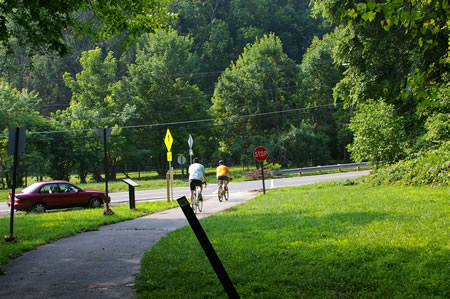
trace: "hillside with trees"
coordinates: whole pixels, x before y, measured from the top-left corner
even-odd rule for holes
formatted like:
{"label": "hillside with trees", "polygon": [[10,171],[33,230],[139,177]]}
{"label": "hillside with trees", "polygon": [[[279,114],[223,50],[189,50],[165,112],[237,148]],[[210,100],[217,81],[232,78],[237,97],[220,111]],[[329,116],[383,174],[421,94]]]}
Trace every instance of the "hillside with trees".
{"label": "hillside with trees", "polygon": [[[286,167],[302,167],[356,161],[366,161],[380,165],[394,165],[383,170],[375,181],[398,180],[392,173],[411,173],[408,183],[448,184],[450,125],[450,105],[448,81],[448,5],[445,1],[413,2],[394,1],[385,3],[331,0],[316,1],[254,0],[173,0],[167,4],[156,0],[153,7],[141,1],[121,0],[121,4],[108,11],[96,1],[70,1],[68,7],[25,7],[31,14],[17,14],[12,0],[0,12],[7,19],[5,35],[1,36],[0,59],[0,178],[9,184],[11,159],[6,150],[8,128],[19,126],[27,129],[27,147],[20,166],[20,175],[49,176],[55,179],[69,179],[73,174],[82,180],[102,181],[102,145],[96,129],[113,128],[109,146],[110,179],[119,172],[140,169],[153,169],[163,176],[167,170],[166,151],[163,141],[166,129],[170,128],[174,138],[173,155],[188,155],[187,139],[190,133],[194,138],[194,154],[211,167],[221,158],[231,165],[253,163],[250,152],[261,144],[270,150],[269,162]],[[64,11],[43,32],[36,29],[58,9]],[[418,173],[429,172],[426,178],[418,179]],[[46,12],[38,17],[33,11]],[[31,30],[36,34],[20,35]],[[29,26],[23,25],[28,15]]]}

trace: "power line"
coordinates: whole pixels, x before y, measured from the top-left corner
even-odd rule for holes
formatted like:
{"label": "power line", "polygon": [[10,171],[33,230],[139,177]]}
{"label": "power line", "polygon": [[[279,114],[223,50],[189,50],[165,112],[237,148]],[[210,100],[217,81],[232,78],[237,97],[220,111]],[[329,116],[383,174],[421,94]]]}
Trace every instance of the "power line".
{"label": "power line", "polygon": [[[228,120],[232,121],[245,118],[256,117],[286,113],[305,111],[313,109],[317,109],[329,107],[341,104],[343,103],[337,103],[335,104],[326,104],[308,107],[288,109],[276,111],[243,115],[239,115],[227,117],[217,118],[211,118],[199,120],[189,120],[183,121],[152,124],[135,125],[131,126],[113,127],[113,129],[124,129],[141,128],[145,128],[167,126],[173,126],[189,124],[209,122],[216,121],[224,121]],[[97,130],[101,128],[94,129],[88,129],[66,130],[51,131],[33,132],[25,132],[30,135],[37,134],[52,134],[59,133],[82,132],[91,132]],[[0,136],[5,136],[8,134],[0,134]]]}
{"label": "power line", "polygon": [[[163,97],[159,97],[152,100],[156,101],[162,101],[179,99],[183,99],[204,98],[210,98],[215,94],[201,94],[203,95],[195,96],[179,96]],[[268,88],[260,89],[260,91],[267,91],[282,90],[286,90],[298,88],[298,86],[294,85],[292,86],[284,86]],[[42,104],[38,106],[42,107],[68,107],[70,106],[70,102],[66,102],[68,103],[62,103]],[[336,83],[340,81],[341,80],[332,80],[328,81],[324,81],[323,83]]]}
{"label": "power line", "polygon": [[[150,79],[148,78],[158,79],[166,77],[175,78],[185,77],[186,78],[196,78],[211,77],[218,76],[225,72],[225,70],[221,70],[219,71],[191,72],[183,73],[156,73],[156,72],[148,74],[145,76],[140,76],[139,79]],[[297,64],[293,63],[291,64],[284,64],[252,69],[245,69],[246,72],[268,72],[274,70],[279,70],[277,71],[285,70],[291,68],[298,68],[303,64]],[[59,78],[41,78],[33,77],[31,73],[29,79],[20,78],[17,79],[25,82],[38,81],[36,82],[49,81],[64,81],[63,77]],[[332,60],[322,60],[318,62],[307,63],[307,65],[319,65],[334,64]],[[130,75],[127,71],[127,75],[119,76],[115,80],[121,80],[124,78],[129,78]],[[96,77],[95,80],[110,80],[113,78],[103,77]],[[75,81],[79,80],[75,77],[71,77]],[[79,74],[85,70],[81,70],[81,71],[75,74],[75,75]],[[133,65],[137,65],[135,62]]]}

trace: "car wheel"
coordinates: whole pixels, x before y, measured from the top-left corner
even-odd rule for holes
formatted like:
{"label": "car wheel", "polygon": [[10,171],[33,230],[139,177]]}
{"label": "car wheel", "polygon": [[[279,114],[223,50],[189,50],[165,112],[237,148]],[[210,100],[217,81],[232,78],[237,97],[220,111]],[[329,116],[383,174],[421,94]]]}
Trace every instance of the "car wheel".
{"label": "car wheel", "polygon": [[89,202],[89,206],[92,208],[98,208],[102,206],[102,200],[100,198],[96,197],[92,198],[91,198]]}
{"label": "car wheel", "polygon": [[47,209],[45,204],[43,203],[37,203],[33,205],[32,211],[38,213],[42,213],[46,211],[46,209]]}

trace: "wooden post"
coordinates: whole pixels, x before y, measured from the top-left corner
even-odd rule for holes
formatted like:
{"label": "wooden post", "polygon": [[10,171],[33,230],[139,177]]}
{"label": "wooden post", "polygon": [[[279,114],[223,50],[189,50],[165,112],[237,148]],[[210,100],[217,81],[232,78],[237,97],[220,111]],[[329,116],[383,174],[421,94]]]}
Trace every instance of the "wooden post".
{"label": "wooden post", "polygon": [[170,175],[169,170],[166,174],[167,191],[167,201],[170,202]]}
{"label": "wooden post", "polygon": [[173,185],[174,171],[173,167],[170,167],[170,178],[171,194],[171,200],[173,200]]}

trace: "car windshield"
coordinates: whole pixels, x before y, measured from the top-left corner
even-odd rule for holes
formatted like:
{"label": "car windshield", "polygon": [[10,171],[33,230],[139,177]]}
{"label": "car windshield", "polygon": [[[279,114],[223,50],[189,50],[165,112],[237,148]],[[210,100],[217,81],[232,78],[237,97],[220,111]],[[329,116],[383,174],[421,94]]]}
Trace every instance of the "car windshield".
{"label": "car windshield", "polygon": [[36,190],[41,184],[39,183],[33,183],[33,184],[29,186],[22,190],[23,193],[30,193]]}

